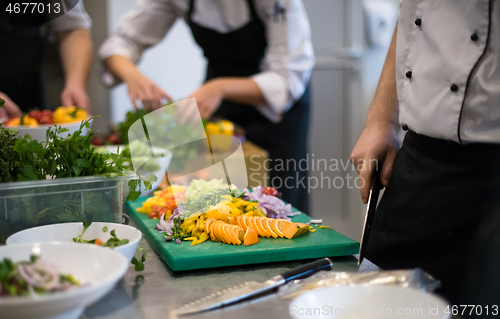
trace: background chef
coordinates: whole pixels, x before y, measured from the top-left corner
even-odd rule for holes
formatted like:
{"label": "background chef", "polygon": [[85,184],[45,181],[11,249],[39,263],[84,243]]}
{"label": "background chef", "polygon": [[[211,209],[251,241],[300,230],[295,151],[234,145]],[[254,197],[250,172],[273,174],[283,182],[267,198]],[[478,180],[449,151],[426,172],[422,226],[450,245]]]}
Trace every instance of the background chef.
{"label": "background chef", "polygon": [[[308,83],[314,63],[314,55],[311,42],[309,22],[301,0],[241,0],[140,0],[134,9],[123,18],[116,33],[103,44],[99,54],[111,74],[105,74],[105,80],[110,86],[118,80],[127,83],[129,94],[134,104],[139,99],[145,107],[158,108],[169,95],[141,73],[135,65],[139,61],[143,51],[161,41],[178,17],[182,17],[189,25],[196,41],[203,50],[208,61],[206,83],[190,96],[196,98],[203,119],[215,115],[231,120],[244,128],[248,139],[268,150],[272,164],[277,159],[306,159],[309,116],[309,102]],[[288,176],[292,187],[282,187],[283,198],[302,211],[307,211],[307,193],[304,188],[296,187],[297,181],[307,176],[307,172],[271,171],[271,179],[276,177],[284,181]]]}
{"label": "background chef", "polygon": [[41,68],[44,36],[41,35],[41,24],[48,29],[48,33],[55,33],[59,44],[60,54],[65,76],[65,86],[61,94],[61,103],[65,106],[78,106],[84,108],[90,113],[92,105],[86,92],[86,84],[92,60],[92,43],[90,31],[92,21],[86,12],[82,1],[78,1],[76,5],[66,13],[49,22],[47,14],[30,14],[23,17],[25,24],[34,26],[23,30],[13,32],[5,13],[0,19],[0,42],[6,44],[0,51],[0,61],[5,61],[0,68],[0,97],[5,100],[5,109],[1,111],[0,118],[7,115],[12,117],[20,115],[21,111],[27,112],[32,109],[45,109],[46,105]]}

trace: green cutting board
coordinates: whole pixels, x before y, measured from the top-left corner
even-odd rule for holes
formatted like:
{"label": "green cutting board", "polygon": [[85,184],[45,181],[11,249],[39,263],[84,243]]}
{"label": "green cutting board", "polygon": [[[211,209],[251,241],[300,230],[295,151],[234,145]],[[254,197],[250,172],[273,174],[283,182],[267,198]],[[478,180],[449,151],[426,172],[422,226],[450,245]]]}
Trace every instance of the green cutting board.
{"label": "green cutting board", "polygon": [[[141,207],[147,197],[141,197],[134,203],[126,202],[125,206],[131,219],[142,232],[150,245],[156,251],[172,270],[180,271],[241,265],[305,259],[351,255],[359,253],[359,243],[331,229],[319,229],[315,232],[305,234],[293,239],[279,238],[259,238],[259,243],[251,246],[239,246],[223,244],[219,242],[213,242],[209,240],[199,245],[190,246],[191,241],[184,241],[179,245],[175,241],[166,242],[164,235],[154,229],[158,221],[150,218],[145,214],[136,212],[136,208]],[[311,218],[303,213],[290,218],[294,222],[307,223]]]}

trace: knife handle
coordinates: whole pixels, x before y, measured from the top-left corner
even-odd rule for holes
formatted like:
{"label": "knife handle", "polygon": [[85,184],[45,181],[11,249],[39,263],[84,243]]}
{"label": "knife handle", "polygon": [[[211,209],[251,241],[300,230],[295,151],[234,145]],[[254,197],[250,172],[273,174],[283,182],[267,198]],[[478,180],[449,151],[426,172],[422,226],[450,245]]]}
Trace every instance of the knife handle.
{"label": "knife handle", "polygon": [[296,279],[300,279],[308,277],[317,272],[321,270],[331,270],[333,266],[333,262],[328,258],[323,258],[316,261],[309,263],[305,264],[290,270],[283,273],[280,275],[285,279],[285,283]]}

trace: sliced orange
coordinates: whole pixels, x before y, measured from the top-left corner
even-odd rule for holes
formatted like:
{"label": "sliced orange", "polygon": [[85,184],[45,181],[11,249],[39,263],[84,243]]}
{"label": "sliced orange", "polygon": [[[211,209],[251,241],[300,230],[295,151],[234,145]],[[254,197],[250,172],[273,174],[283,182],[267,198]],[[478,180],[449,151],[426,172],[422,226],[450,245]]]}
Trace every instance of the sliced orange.
{"label": "sliced orange", "polygon": [[248,218],[250,222],[249,225],[255,231],[256,231],[259,236],[264,237],[265,237],[265,235],[259,231],[258,224],[257,226],[258,217],[253,216],[249,216]]}
{"label": "sliced orange", "polygon": [[[216,241],[218,241],[214,233],[214,227],[213,227],[215,223],[216,220],[212,221],[211,220],[208,226],[208,230],[209,230],[208,234],[209,234],[211,240],[215,242]],[[208,223],[208,220],[207,221]],[[207,226],[207,223],[206,224]]]}
{"label": "sliced orange", "polygon": [[291,224],[291,222],[283,219],[276,219],[271,222],[271,230],[276,234],[282,238],[285,236],[283,232],[284,227],[285,227],[289,224]]}
{"label": "sliced orange", "polygon": [[216,231],[215,233],[219,240],[224,243],[228,243],[227,242],[224,235],[223,228],[223,227],[226,223],[222,222],[224,221],[219,221],[217,225],[214,227],[216,227]]}
{"label": "sliced orange", "polygon": [[271,221],[274,219],[265,217],[260,217],[262,225],[266,232],[269,236],[267,237],[271,237],[276,238],[279,236],[276,233],[275,234],[271,228]]}
{"label": "sliced orange", "polygon": [[239,239],[239,234],[238,229],[240,229],[240,227],[236,225],[230,225],[228,228],[229,232],[229,236],[234,244],[237,245],[241,245],[241,241]]}
{"label": "sliced orange", "polygon": [[283,233],[286,238],[291,239],[301,235],[309,232],[310,230],[309,225],[301,223],[291,223],[289,224],[283,228]]}
{"label": "sliced orange", "polygon": [[263,226],[262,223],[262,217],[254,217],[256,228],[257,226],[256,232],[260,235],[258,236],[265,237],[270,237],[271,235],[267,233],[267,232]]}
{"label": "sliced orange", "polygon": [[236,235],[240,242],[240,245],[243,241],[244,242],[245,231],[240,227],[238,227],[235,231]]}
{"label": "sliced orange", "polygon": [[234,237],[235,237],[233,227],[236,225],[225,224],[223,227],[224,236],[228,244],[236,244],[237,242]]}
{"label": "sliced orange", "polygon": [[230,236],[230,227],[231,225],[226,223],[222,226],[222,230],[224,238],[227,244],[233,244],[233,242]]}
{"label": "sliced orange", "polygon": [[241,228],[241,216],[239,215],[240,216],[236,216],[235,221],[236,225],[240,226]]}
{"label": "sliced orange", "polygon": [[247,215],[243,215],[241,216],[240,217],[240,223],[242,228],[246,233],[246,230],[248,226],[248,221],[249,223],[248,217]]}
{"label": "sliced orange", "polygon": [[209,234],[211,231],[210,225],[215,221],[217,220],[214,218],[208,218],[205,222],[204,229],[205,233]]}
{"label": "sliced orange", "polygon": [[256,232],[252,227],[248,227],[244,236],[244,245],[246,246],[256,244],[259,242],[258,234]]}
{"label": "sliced orange", "polygon": [[215,241],[222,241],[219,238],[218,233],[217,226],[218,228],[218,223],[219,221],[217,220],[211,223],[211,234],[213,234],[215,239],[217,240]]}

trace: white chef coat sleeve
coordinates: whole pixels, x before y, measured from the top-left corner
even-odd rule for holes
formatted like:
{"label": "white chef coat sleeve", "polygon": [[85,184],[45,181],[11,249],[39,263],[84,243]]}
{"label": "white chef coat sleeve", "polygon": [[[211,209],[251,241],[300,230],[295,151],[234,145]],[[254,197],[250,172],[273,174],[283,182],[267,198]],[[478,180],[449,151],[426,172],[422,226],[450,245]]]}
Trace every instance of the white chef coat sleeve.
{"label": "white chef coat sleeve", "polygon": [[69,31],[77,29],[90,29],[92,25],[92,21],[86,11],[84,6],[83,1],[78,1],[76,5],[70,10],[64,14],[49,22],[51,30],[57,33],[62,32]]}
{"label": "white chef coat sleeve", "polygon": [[119,23],[118,30],[105,41],[100,48],[98,55],[103,67],[102,80],[105,85],[110,86],[117,84],[116,80],[105,68],[104,61],[109,57],[115,55],[120,55],[129,58],[136,64],[139,62],[143,52],[150,47],[160,42],[174,23],[179,15],[168,0],[139,0],[134,9],[126,14]]}
{"label": "white chef coat sleeve", "polygon": [[[301,0],[255,0],[256,8],[260,17],[266,26],[267,47],[261,68],[262,72],[252,76],[253,81],[258,85],[265,99],[268,104],[256,106],[260,112],[273,122],[280,122],[286,112],[303,94],[308,84],[315,61],[309,22],[305,9]],[[285,14],[276,13],[280,8],[285,9]]]}

